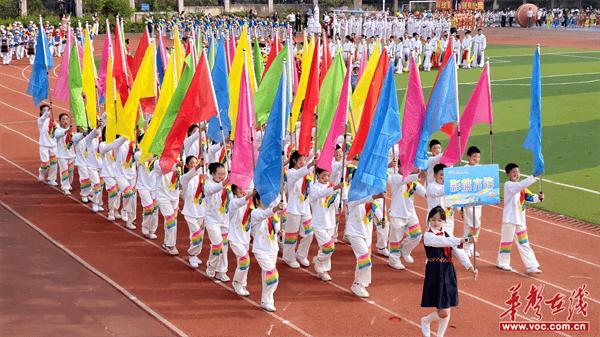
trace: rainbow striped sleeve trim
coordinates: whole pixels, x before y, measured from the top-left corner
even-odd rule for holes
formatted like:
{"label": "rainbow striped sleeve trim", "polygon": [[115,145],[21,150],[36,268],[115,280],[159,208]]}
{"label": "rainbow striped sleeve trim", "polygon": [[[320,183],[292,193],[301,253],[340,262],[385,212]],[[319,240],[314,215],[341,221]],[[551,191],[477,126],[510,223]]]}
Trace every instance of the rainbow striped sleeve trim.
{"label": "rainbow striped sleeve trim", "polygon": [[118,186],[116,185],[114,185],[107,190],[109,199],[110,198],[114,198],[118,196]]}
{"label": "rainbow striped sleeve trim", "polygon": [[250,269],[249,268],[250,262],[250,258],[247,252],[246,255],[243,256],[238,259],[238,270],[242,271]]}
{"label": "rainbow striped sleeve trim", "polygon": [[84,179],[83,178],[80,182],[80,188],[83,189],[87,189],[91,188],[91,180],[88,178]]}
{"label": "rainbow striped sleeve trim", "polygon": [[370,253],[366,253],[358,257],[357,262],[358,269],[362,269],[367,268],[372,266]]}
{"label": "rainbow striped sleeve trim", "polygon": [[470,237],[478,237],[480,232],[480,227],[470,227],[468,235]]}
{"label": "rainbow striped sleeve trim", "polygon": [[508,242],[501,242],[500,245],[499,253],[510,253],[511,251],[512,245],[512,241]]}
{"label": "rainbow striped sleeve trim", "polygon": [[133,187],[129,186],[128,186],[124,189],[123,193],[123,197],[127,199],[133,197],[135,194],[135,189]]}
{"label": "rainbow striped sleeve trim", "polygon": [[204,232],[202,227],[201,229],[193,233],[191,238],[191,242],[192,246],[198,246],[202,244],[203,240],[203,236]]}
{"label": "rainbow striped sleeve trim", "polygon": [[406,198],[411,198],[416,190],[417,184],[414,182],[410,182],[412,183],[408,183],[406,187],[407,188],[403,195]]}
{"label": "rainbow striped sleeve trim", "polygon": [[389,245],[390,249],[390,253],[395,254],[401,253],[400,252],[400,241],[396,242],[390,242]]}
{"label": "rainbow striped sleeve trim", "polygon": [[177,224],[176,214],[174,212],[174,214],[167,216],[165,220],[167,230],[169,230],[175,228]]}
{"label": "rainbow striped sleeve trim", "polygon": [[422,232],[419,224],[418,223],[414,225],[408,227],[408,233],[410,237],[410,238],[414,238],[418,237],[422,235]]}
{"label": "rainbow striped sleeve trim", "polygon": [[267,286],[270,286],[275,284],[278,283],[279,275],[277,270],[275,267],[275,269],[267,271],[266,273],[266,277],[265,282]]}
{"label": "rainbow striped sleeve trim", "polygon": [[325,198],[324,202],[323,207],[327,209],[328,208],[335,202],[337,195],[337,193],[333,193],[335,194],[329,196]]}
{"label": "rainbow striped sleeve trim", "polygon": [[525,211],[526,206],[526,202],[533,202],[535,199],[535,194],[534,194],[529,190],[525,188],[520,193],[520,199],[521,211]]}
{"label": "rainbow striped sleeve trim", "polygon": [[326,255],[331,254],[334,252],[335,248],[335,244],[333,239],[332,239],[327,242],[321,247],[321,252]]}
{"label": "rainbow striped sleeve trim", "polygon": [[303,224],[304,234],[307,235],[311,234],[313,231],[312,223],[312,219],[308,219],[310,220],[306,220]]}
{"label": "rainbow striped sleeve trim", "polygon": [[216,256],[222,254],[223,250],[223,242],[218,243],[220,244],[215,245],[211,245],[211,255]]}
{"label": "rainbow striped sleeve trim", "polygon": [[304,177],[302,184],[300,197],[300,201],[305,201],[308,197],[310,191],[310,187],[312,183],[312,176],[309,174]]}
{"label": "rainbow striped sleeve trim", "polygon": [[290,233],[286,232],[284,238],[284,244],[296,244],[298,236],[298,232],[294,233]]}
{"label": "rainbow striped sleeve trim", "polygon": [[518,232],[516,232],[517,237],[519,244],[523,245],[527,243],[528,243],[528,236],[526,228],[525,230]]}
{"label": "rainbow striped sleeve trim", "polygon": [[446,217],[448,218],[452,218],[454,215],[454,208],[447,208],[445,209]]}

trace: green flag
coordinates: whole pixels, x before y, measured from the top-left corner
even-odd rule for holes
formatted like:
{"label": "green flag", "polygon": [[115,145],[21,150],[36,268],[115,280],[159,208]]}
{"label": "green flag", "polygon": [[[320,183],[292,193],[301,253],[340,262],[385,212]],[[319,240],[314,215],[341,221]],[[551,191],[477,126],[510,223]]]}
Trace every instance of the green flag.
{"label": "green flag", "polygon": [[317,134],[317,148],[322,148],[330,128],[339,101],[346,72],[345,65],[340,51],[339,50],[331,66],[328,70],[322,83],[320,89],[319,104],[317,108],[318,117]]}
{"label": "green flag", "polygon": [[285,46],[276,57],[267,71],[262,81],[263,82],[271,85],[258,86],[259,88],[255,94],[254,98],[256,118],[256,122],[258,126],[264,125],[267,121],[278,87],[279,80],[280,80],[283,68],[283,60],[287,55],[287,46]]}
{"label": "green flag", "polygon": [[80,62],[77,47],[77,43],[74,42],[70,51],[69,64],[69,70],[68,81],[70,97],[70,109],[76,125],[85,129],[89,127],[85,110],[85,106],[82,94],[82,75]]}
{"label": "green flag", "polygon": [[[264,64],[261,50],[260,49],[258,43],[258,41],[255,37],[254,41],[253,54],[253,61],[255,76],[257,83],[260,89],[260,86],[261,80],[264,69]],[[276,92],[276,87],[275,90]]]}
{"label": "green flag", "polygon": [[185,58],[185,67],[178,84],[174,92],[161,123],[156,133],[155,137],[149,150],[149,153],[153,155],[161,155],[164,148],[164,142],[175,120],[183,100],[187,92],[194,74],[195,68],[191,53]]}

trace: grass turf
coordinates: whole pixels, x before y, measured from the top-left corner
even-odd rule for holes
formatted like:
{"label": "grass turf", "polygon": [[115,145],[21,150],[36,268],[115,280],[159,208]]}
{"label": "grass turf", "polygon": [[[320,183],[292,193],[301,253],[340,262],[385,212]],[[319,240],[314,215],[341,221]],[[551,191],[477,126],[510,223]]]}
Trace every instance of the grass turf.
{"label": "grass turf", "polygon": [[[600,51],[594,51],[565,48],[541,48],[543,150],[546,170],[543,178],[562,183],[600,191],[600,153],[597,149],[600,139]],[[522,173],[529,174],[532,169],[532,154],[521,147],[529,126],[530,80],[534,47],[502,45],[489,45],[486,54],[490,61],[494,121],[493,150],[494,161],[502,168],[510,161],[520,164]],[[545,182],[542,187],[547,199],[537,207],[584,220],[600,225],[600,195]],[[481,73],[481,69],[458,69],[459,99],[462,112]],[[473,129],[468,145],[476,145],[482,150],[482,163],[489,163],[489,125],[477,125]],[[437,70],[420,73],[426,101],[429,95]],[[408,77],[406,73],[397,76],[398,98],[403,99]],[[446,144],[447,136],[439,132],[434,137]],[[539,184],[530,189],[538,192]],[[503,181],[505,175],[501,173]]]}

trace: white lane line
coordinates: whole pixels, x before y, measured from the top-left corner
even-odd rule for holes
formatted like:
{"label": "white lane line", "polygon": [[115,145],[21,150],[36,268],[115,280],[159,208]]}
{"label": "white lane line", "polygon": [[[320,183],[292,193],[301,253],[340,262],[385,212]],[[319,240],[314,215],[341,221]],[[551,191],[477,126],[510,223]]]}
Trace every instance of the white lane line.
{"label": "white lane line", "polygon": [[[259,303],[246,297],[237,297],[249,303],[262,311],[266,314],[272,317],[291,328],[300,334],[306,337],[313,336],[292,322],[274,313],[263,311]],[[159,245],[152,241],[147,239],[135,232],[127,229],[119,224],[115,221],[109,221],[106,215],[99,213],[94,213],[101,217],[124,232],[144,241],[163,252],[165,251]],[[0,158],[27,174],[37,179],[36,175],[13,161],[0,154]],[[205,272],[204,272],[199,269],[194,270],[214,282],[216,284],[235,294],[233,288],[228,286],[224,283],[208,277]],[[85,204],[80,200],[72,196],[65,196],[72,200],[91,211],[91,207]],[[179,256],[175,257],[175,259],[180,262],[188,268],[189,268],[188,262]],[[62,193],[58,187],[48,186],[53,189],[62,194]]]}
{"label": "white lane line", "polygon": [[[31,98],[31,96],[25,92],[13,89],[4,85],[0,84],[0,87],[27,97]],[[67,112],[70,112],[70,110],[59,105],[55,103],[53,103],[53,107],[56,108],[60,109]],[[12,76],[5,74],[1,75],[4,76],[12,77]]]}
{"label": "white lane line", "polygon": [[37,144],[39,144],[38,140],[36,140],[16,130],[4,125],[0,124],[0,126],[20,135],[33,142]]}
{"label": "white lane line", "polygon": [[[543,53],[540,55],[552,55],[567,56],[571,56],[571,54],[585,54],[596,53],[600,53],[600,51],[597,51],[592,50],[588,51],[568,52],[557,52]],[[498,58],[520,57],[533,57],[533,53],[529,54],[508,55],[496,56],[490,56],[491,59]]]}
{"label": "white lane line", "polygon": [[0,205],[5,208],[11,213],[25,223],[30,227],[55,246],[61,250],[85,268],[107,283],[127,298],[137,306],[162,324],[178,336],[183,337],[189,336],[172,323],[136,297],[126,289],[115,281],[88,263],[65,246],[57,241],[18,212],[0,199]]}
{"label": "white lane line", "polygon": [[[559,86],[577,84],[584,84],[591,83],[600,82],[600,79],[594,79],[592,80],[583,81],[575,82],[570,82],[548,83],[542,83],[542,86]],[[528,83],[493,83],[490,85],[495,86],[519,86],[528,87],[531,85]]]}

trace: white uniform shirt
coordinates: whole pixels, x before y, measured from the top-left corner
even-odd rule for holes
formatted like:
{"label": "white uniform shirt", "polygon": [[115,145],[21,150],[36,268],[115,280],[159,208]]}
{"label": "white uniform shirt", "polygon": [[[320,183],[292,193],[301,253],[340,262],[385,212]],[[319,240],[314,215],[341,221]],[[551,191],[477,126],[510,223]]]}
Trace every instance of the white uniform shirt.
{"label": "white uniform shirt", "polygon": [[159,165],[157,160],[149,160],[145,162],[140,162],[141,152],[137,151],[135,155],[135,160],[137,164],[137,172],[136,189],[141,190],[150,191],[155,194],[156,186],[156,176],[155,171],[161,169],[157,166]]}
{"label": "white uniform shirt", "polygon": [[390,210],[390,215],[399,218],[406,219],[417,216],[414,206],[414,192],[416,192],[424,195],[425,189],[417,182],[418,178],[417,174],[409,175],[405,180],[400,173],[395,173],[388,178],[388,184],[390,185],[392,193],[392,200]]}
{"label": "white uniform shirt", "polygon": [[[269,218],[273,216],[272,208],[264,209],[258,208],[251,211],[251,230],[253,238],[252,252],[272,255],[276,255],[279,250],[279,246],[276,233],[272,238],[269,232],[268,226]],[[275,231],[279,230],[275,227]]]}
{"label": "white uniform shirt", "polygon": [[[356,201],[348,202],[348,216],[346,220],[345,234],[348,236],[353,236],[368,239],[371,235],[373,228],[373,219],[369,220],[367,216],[367,207],[374,208],[374,214],[377,219],[383,219],[383,213],[379,204],[370,197]],[[370,203],[374,204],[367,206]]]}
{"label": "white uniform shirt", "polygon": [[224,195],[224,193],[228,193],[224,188],[223,183],[217,183],[213,180],[212,176],[208,176],[205,185],[206,213],[206,223],[210,225],[226,225],[228,220],[227,213],[222,211],[221,209],[223,205],[223,198],[227,197],[231,199],[231,194]]}
{"label": "white uniform shirt", "polygon": [[[521,192],[536,181],[536,177],[530,176],[524,180],[517,182],[506,181],[504,185],[504,199],[503,218],[502,222],[505,223],[525,225],[526,221],[526,216],[524,207],[521,204]],[[529,202],[539,202],[539,196],[534,194]],[[527,201],[525,198],[523,202]]]}
{"label": "white uniform shirt", "polygon": [[[195,199],[196,193],[198,192],[198,188],[202,188],[199,184],[201,176],[200,171],[196,167],[183,175],[180,180],[183,192],[184,206],[182,210],[182,214],[189,217],[198,218],[204,218],[206,213],[206,208],[205,197],[197,203]],[[201,196],[202,191],[200,191]]]}
{"label": "white uniform shirt", "polygon": [[244,197],[233,197],[230,203],[228,216],[229,218],[229,227],[228,238],[230,242],[246,245],[250,244],[250,224],[244,227],[244,223],[250,216],[251,210],[248,209],[248,204],[252,202]]}
{"label": "white uniform shirt", "polygon": [[438,183],[434,181],[427,184],[426,193],[427,196],[428,212],[436,206],[440,206],[445,209],[446,208],[445,204],[444,191],[444,185]]}
{"label": "white uniform shirt", "polygon": [[[314,228],[329,229],[335,228],[335,209],[336,205],[339,205],[339,199],[335,198],[335,200],[329,197],[336,194],[332,184],[323,184],[317,181],[313,183],[310,189],[310,203],[313,213],[312,224]],[[334,201],[338,199],[338,203]],[[333,200],[333,202],[329,201]]]}
{"label": "white uniform shirt", "polygon": [[303,167],[299,169],[292,168],[288,170],[286,175],[287,179],[288,197],[288,207],[287,211],[289,214],[298,215],[310,216],[310,211],[308,199],[308,195],[302,202],[301,198],[302,192],[302,187],[305,176],[310,172],[308,166]]}
{"label": "white uniform shirt", "polygon": [[71,131],[68,129],[66,129],[56,125],[56,129],[54,131],[54,137],[56,141],[56,157],[62,159],[75,159],[74,143],[77,142],[83,138],[83,136],[80,132],[70,136],[70,140],[67,135]]}
{"label": "white uniform shirt", "polygon": [[56,147],[56,141],[53,136],[50,132],[50,126],[53,122],[50,117],[50,112],[46,111],[39,117],[37,121],[39,132],[39,142],[40,146],[53,148]]}

